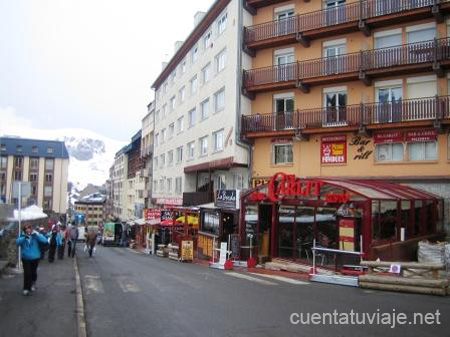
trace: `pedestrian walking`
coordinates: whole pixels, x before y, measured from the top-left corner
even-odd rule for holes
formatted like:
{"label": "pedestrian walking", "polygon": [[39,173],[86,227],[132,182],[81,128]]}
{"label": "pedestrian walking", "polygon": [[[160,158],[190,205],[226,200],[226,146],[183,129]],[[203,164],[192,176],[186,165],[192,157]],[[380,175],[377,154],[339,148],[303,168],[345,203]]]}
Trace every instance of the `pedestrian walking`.
{"label": "pedestrian walking", "polygon": [[[47,250],[48,250],[48,243],[43,243],[39,242],[39,246],[41,254],[41,260],[45,259],[45,255]],[[47,237],[47,234],[44,228],[42,227],[39,228],[39,233],[45,237]]]}
{"label": "pedestrian walking", "polygon": [[62,259],[64,258],[64,254],[66,241],[66,229],[65,225],[61,225],[59,233],[61,240],[61,244],[58,248],[58,259]]}
{"label": "pedestrian walking", "polygon": [[78,239],[79,233],[77,226],[73,225],[69,228],[69,235],[68,256],[73,258],[75,255],[76,248],[76,244]]}
{"label": "pedestrian walking", "polygon": [[53,225],[51,233],[49,235],[49,255],[48,253],[49,262],[52,263],[54,262],[55,256],[57,249],[59,250],[62,244],[61,236],[59,232],[59,229],[57,225]]}
{"label": "pedestrian walking", "polygon": [[23,295],[28,296],[31,291],[35,291],[35,286],[37,279],[37,270],[39,262],[41,256],[41,252],[39,248],[39,243],[47,244],[47,239],[43,235],[32,229],[32,225],[26,225],[24,230],[16,241],[16,245],[22,247],[22,261],[24,273],[23,291]]}
{"label": "pedestrian walking", "polygon": [[[93,229],[89,230],[88,228],[88,231],[86,239],[86,243],[90,257],[92,257],[94,249],[95,249],[95,245],[97,241],[97,230]],[[96,226],[95,228],[97,228]]]}

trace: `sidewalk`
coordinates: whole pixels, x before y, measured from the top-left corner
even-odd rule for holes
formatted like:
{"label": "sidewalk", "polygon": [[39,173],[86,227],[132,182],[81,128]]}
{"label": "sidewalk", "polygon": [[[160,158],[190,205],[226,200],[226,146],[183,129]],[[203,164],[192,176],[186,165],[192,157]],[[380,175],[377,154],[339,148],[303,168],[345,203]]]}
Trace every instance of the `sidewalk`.
{"label": "sidewalk", "polygon": [[30,296],[22,296],[23,274],[3,275],[0,279],[0,336],[34,336],[57,337],[64,336],[68,337],[77,336],[75,271],[72,259],[65,257],[64,260],[56,260],[53,264],[49,264],[47,260],[41,261],[38,271],[37,291]]}

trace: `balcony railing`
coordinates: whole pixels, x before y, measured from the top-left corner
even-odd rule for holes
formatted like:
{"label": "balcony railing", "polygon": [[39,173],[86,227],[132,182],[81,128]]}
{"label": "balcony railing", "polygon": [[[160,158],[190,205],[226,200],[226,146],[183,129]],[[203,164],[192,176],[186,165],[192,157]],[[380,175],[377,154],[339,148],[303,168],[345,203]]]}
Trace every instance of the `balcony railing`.
{"label": "balcony railing", "polygon": [[449,0],[366,0],[351,3],[332,8],[328,8],[283,19],[264,23],[247,27],[244,30],[244,39],[247,44],[285,36],[292,34],[302,33],[327,27],[359,21],[403,12],[428,7],[448,1]]}
{"label": "balcony railing", "polygon": [[370,72],[377,70],[396,67],[429,63],[435,63],[450,59],[450,38],[442,38],[423,42],[406,44],[394,47],[376,49],[340,55],[333,57],[328,57],[292,63],[249,70],[244,72],[244,86],[248,89],[254,86],[272,84],[278,84],[281,82],[301,81],[328,76],[342,75],[352,73]]}
{"label": "balcony railing", "polygon": [[200,205],[208,203],[215,201],[214,200],[213,194],[209,192],[187,192],[183,193],[183,206],[191,206]]}
{"label": "balcony railing", "polygon": [[292,112],[286,112],[267,114],[259,114],[248,116],[243,116],[242,123],[242,134],[281,131],[288,131],[334,127],[356,127],[373,125],[399,123],[402,122],[425,121],[450,119],[450,96],[431,97],[416,99],[402,100],[394,102],[380,103],[369,103],[354,105],[303,110],[299,110]]}

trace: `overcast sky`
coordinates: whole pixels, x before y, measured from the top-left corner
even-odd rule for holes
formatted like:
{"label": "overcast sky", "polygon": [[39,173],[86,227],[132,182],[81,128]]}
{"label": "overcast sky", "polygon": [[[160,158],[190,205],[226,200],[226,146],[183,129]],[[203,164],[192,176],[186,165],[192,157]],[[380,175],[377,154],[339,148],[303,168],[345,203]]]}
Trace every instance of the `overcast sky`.
{"label": "overcast sky", "polygon": [[37,128],[85,128],[118,140],[128,141],[133,134],[140,129],[140,123],[146,112],[146,106],[154,96],[150,86],[161,71],[161,62],[173,55],[173,46],[176,40],[184,40],[193,29],[193,16],[198,11],[205,11],[213,4],[212,0],[0,0],[0,124],[0,128],[7,132],[5,117],[13,115]]}

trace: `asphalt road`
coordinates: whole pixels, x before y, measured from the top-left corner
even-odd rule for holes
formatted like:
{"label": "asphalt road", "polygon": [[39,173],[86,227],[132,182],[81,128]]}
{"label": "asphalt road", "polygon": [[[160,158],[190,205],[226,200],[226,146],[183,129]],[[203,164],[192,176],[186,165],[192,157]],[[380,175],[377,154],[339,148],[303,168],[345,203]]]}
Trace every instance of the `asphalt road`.
{"label": "asphalt road", "polygon": [[[82,254],[78,256],[84,296],[88,336],[121,336],[323,336],[446,336],[450,330],[450,297],[444,298],[432,296],[373,291],[366,291],[356,288],[295,281],[291,283],[287,280],[260,276],[241,271],[227,272],[209,269],[200,265],[180,263],[138,253],[126,248],[99,247],[96,257],[90,258]],[[405,313],[408,321],[413,321],[414,313],[434,313],[439,310],[439,324],[405,324],[393,328],[389,325],[375,324],[355,325],[349,324],[329,324],[329,316],[326,324],[291,324],[290,319],[293,313],[300,314],[292,318],[298,321],[301,313],[307,318],[306,314],[323,313],[348,313],[352,310],[360,315],[364,313],[376,314],[381,318],[393,313],[394,308],[396,314]],[[337,316],[345,323],[343,316]]]}

